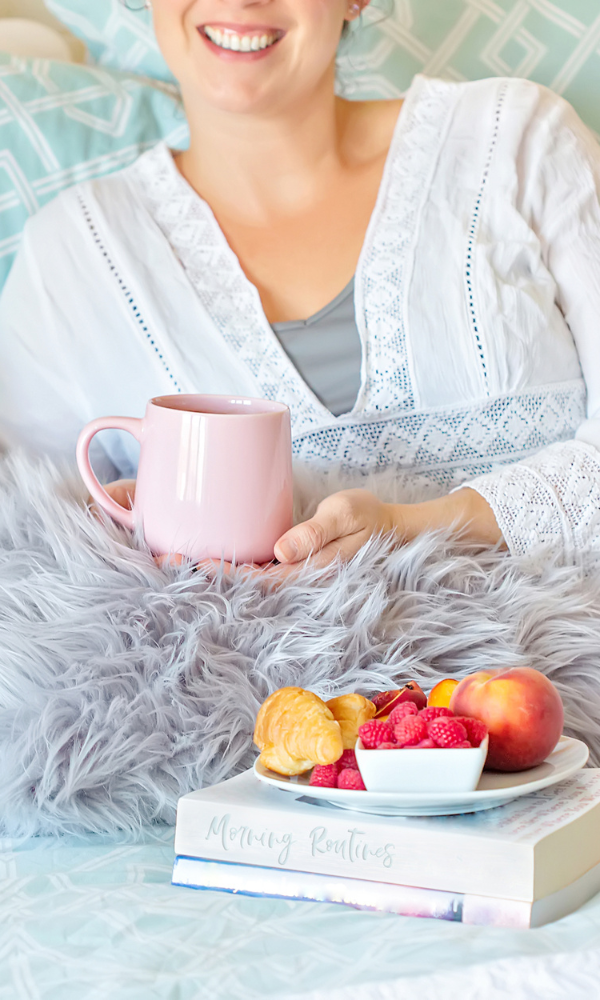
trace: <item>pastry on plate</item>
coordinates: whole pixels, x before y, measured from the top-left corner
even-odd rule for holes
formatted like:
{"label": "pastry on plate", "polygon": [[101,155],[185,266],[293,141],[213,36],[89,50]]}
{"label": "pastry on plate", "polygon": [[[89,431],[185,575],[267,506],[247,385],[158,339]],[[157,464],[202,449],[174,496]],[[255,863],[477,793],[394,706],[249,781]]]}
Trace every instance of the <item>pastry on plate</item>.
{"label": "pastry on plate", "polygon": [[376,715],[376,707],[371,701],[359,694],[353,693],[336,697],[326,702],[327,706],[340,726],[342,734],[344,749],[354,749],[358,737],[358,728]]}
{"label": "pastry on plate", "polygon": [[260,760],[265,767],[277,773],[288,776],[304,773],[316,765],[332,764],[341,757],[344,747],[341,728],[328,707],[316,694],[298,687],[286,687],[275,692],[262,704],[257,717],[254,735],[254,741],[261,751]]}

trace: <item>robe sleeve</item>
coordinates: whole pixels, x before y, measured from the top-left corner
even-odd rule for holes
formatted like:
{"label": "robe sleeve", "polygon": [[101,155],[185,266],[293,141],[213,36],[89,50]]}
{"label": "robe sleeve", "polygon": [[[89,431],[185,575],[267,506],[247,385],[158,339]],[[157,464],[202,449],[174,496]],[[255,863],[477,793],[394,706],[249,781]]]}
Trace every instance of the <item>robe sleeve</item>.
{"label": "robe sleeve", "polygon": [[536,130],[534,151],[522,157],[530,164],[524,182],[523,201],[527,204],[531,227],[540,239],[544,260],[556,283],[556,302],[564,315],[575,342],[587,391],[587,419],[579,428],[574,439],[554,444],[525,460],[501,468],[463,484],[479,492],[491,506],[510,552],[542,561],[551,558],[570,565],[584,555],[600,557],[600,145],[567,103],[556,97],[551,112]]}
{"label": "robe sleeve", "polygon": [[[63,466],[74,466],[77,437],[84,424],[93,417],[80,364],[82,332],[69,315],[69,288],[47,279],[44,259],[48,253],[62,254],[54,227],[47,220],[47,212],[42,212],[27,223],[20,249],[0,299],[0,446],[5,450],[19,449],[38,457],[47,457]],[[121,472],[109,458],[98,439],[93,439],[91,455],[95,470],[104,481],[118,478]],[[64,282],[69,282],[69,262],[65,260]]]}

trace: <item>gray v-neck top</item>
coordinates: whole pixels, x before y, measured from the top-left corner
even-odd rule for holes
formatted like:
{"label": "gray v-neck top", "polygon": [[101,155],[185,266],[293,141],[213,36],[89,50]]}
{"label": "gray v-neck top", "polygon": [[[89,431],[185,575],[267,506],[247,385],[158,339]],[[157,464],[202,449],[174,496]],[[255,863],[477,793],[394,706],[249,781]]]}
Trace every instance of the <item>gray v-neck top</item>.
{"label": "gray v-neck top", "polygon": [[336,416],[348,412],[354,407],[360,387],[362,348],[355,317],[354,298],[354,277],[350,282],[336,298],[321,310],[305,320],[291,321],[272,324],[272,328],[282,346],[302,377],[322,403]]}

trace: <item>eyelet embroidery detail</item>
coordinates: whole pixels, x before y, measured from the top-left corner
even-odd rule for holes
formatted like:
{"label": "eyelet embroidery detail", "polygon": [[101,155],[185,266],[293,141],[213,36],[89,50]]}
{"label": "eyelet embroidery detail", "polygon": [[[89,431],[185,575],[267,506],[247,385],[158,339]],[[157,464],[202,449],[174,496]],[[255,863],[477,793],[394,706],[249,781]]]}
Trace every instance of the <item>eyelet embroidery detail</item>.
{"label": "eyelet embroidery detail", "polygon": [[483,373],[486,392],[490,395],[487,366],[483,342],[481,336],[475,306],[473,280],[473,255],[478,227],[480,219],[482,202],[487,183],[493,155],[497,144],[501,115],[508,87],[506,82],[500,88],[495,116],[494,127],[480,188],[477,195],[469,236],[467,247],[465,274],[468,300],[468,312],[475,339],[476,347],[481,363]]}
{"label": "eyelet embroidery detail", "polygon": [[154,350],[178,393],[183,392],[164,358],[164,349],[157,345],[155,338],[149,329],[140,311],[130,290],[121,277],[98,232],[89,209],[80,191],[78,191],[77,196],[82,212],[95,244],[105,259],[110,271],[113,275],[135,319],[146,336],[147,340]]}
{"label": "eyelet embroidery detail", "polygon": [[405,102],[391,148],[378,199],[365,240],[357,271],[357,319],[364,324],[363,338],[366,345],[366,362],[367,378],[362,403],[370,412],[409,411],[417,407],[418,399],[410,366],[405,311],[407,292],[413,266],[413,251],[420,215],[429,191],[445,126],[457,97],[455,88],[444,81],[417,78]]}
{"label": "eyelet embroidery detail", "polygon": [[600,464],[598,452],[590,446],[577,440],[554,444],[523,462],[508,467],[490,476],[484,475],[470,482],[468,486],[480,493],[492,508],[509,549],[514,555],[525,556],[535,562],[553,557],[563,564],[572,564],[580,552],[600,561]]}
{"label": "eyelet embroidery detail", "polygon": [[199,299],[229,348],[248,368],[257,382],[259,393],[265,398],[284,402],[290,407],[293,431],[318,426],[331,418],[331,414],[310,390],[286,354],[266,320],[257,290],[247,279],[207,203],[196,194],[179,173],[168,148],[162,144],[142,156],[135,164],[136,184],[152,217],[160,228],[185,272]]}
{"label": "eyelet embroidery detail", "polygon": [[372,475],[392,470],[422,485],[416,492],[424,497],[442,495],[466,480],[490,472],[495,466],[519,461],[556,442],[570,439],[585,418],[586,389],[583,380],[575,380],[475,404],[367,420],[337,423],[326,428],[296,436],[293,443],[294,458],[303,464],[322,470],[333,465],[331,455],[335,456],[335,468],[346,474]]}

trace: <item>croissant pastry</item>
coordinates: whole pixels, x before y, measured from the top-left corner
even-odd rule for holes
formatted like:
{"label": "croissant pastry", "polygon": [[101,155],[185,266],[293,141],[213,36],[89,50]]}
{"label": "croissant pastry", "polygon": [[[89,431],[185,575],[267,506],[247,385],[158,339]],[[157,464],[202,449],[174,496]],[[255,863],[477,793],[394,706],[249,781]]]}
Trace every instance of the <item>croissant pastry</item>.
{"label": "croissant pastry", "polygon": [[354,693],[340,696],[330,700],[326,704],[339,724],[342,734],[344,749],[354,749],[358,736],[358,730],[361,725],[374,717],[376,713],[376,706],[369,700],[359,694]]}
{"label": "croissant pastry", "polygon": [[342,754],[344,747],[341,730],[331,711],[319,697],[311,692],[298,687],[287,687],[278,690],[263,703],[257,717],[254,735],[254,741],[261,751],[260,760],[265,767],[282,775],[294,775],[306,772],[314,766],[334,763]]}

